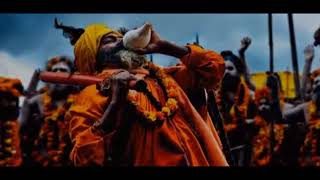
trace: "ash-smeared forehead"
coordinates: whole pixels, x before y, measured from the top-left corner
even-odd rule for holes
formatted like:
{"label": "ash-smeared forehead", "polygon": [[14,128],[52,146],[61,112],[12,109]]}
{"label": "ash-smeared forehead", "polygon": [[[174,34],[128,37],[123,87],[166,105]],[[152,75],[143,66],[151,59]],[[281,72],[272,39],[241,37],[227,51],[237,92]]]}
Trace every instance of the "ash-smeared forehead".
{"label": "ash-smeared forehead", "polygon": [[70,73],[71,72],[71,68],[64,62],[60,62],[52,66],[52,72],[66,72]]}

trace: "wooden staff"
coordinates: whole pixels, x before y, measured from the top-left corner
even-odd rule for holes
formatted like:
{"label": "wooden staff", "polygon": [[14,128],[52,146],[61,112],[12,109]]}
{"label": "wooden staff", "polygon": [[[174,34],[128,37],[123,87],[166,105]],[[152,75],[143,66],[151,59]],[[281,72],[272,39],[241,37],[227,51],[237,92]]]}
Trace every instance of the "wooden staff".
{"label": "wooden staff", "polygon": [[294,27],[293,22],[293,18],[291,13],[288,13],[288,22],[289,26],[290,42],[291,48],[292,62],[294,73],[294,77],[295,87],[296,97],[298,100],[302,100],[302,95],[300,86],[299,75],[298,62],[297,58],[297,54],[295,38]]}

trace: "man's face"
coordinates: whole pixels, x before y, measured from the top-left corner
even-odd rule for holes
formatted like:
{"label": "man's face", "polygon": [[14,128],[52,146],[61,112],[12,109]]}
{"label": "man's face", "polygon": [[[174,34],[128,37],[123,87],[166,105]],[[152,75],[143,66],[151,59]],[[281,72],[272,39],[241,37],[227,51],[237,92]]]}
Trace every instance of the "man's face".
{"label": "man's face", "polygon": [[142,65],[146,60],[145,56],[141,55],[138,54],[132,51],[125,49],[122,44],[122,37],[119,36],[113,33],[112,33],[105,35],[101,40],[100,46],[98,51],[97,60],[103,62],[102,64],[107,64],[107,66],[115,66],[119,68],[123,68],[128,69],[136,68]]}
{"label": "man's face", "polygon": [[259,102],[258,107],[259,114],[264,115],[268,115],[266,114],[270,113],[270,103],[268,99],[266,98],[261,98]]}
{"label": "man's face", "polygon": [[238,77],[236,76],[238,76],[238,72],[234,64],[235,63],[233,63],[230,61],[225,61],[225,71],[224,76]]}
{"label": "man's face", "polygon": [[[52,66],[52,70],[50,71],[55,72],[71,73],[71,68],[64,62],[60,62]],[[49,88],[55,90],[63,90],[69,85],[60,84],[56,84],[48,83]]]}

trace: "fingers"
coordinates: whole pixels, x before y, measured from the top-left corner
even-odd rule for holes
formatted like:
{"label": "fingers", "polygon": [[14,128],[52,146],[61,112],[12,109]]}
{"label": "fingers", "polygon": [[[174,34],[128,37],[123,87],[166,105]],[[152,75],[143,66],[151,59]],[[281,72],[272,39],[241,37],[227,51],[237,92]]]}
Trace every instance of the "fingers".
{"label": "fingers", "polygon": [[250,37],[246,37],[243,39],[246,44],[250,44],[251,42],[251,38]]}

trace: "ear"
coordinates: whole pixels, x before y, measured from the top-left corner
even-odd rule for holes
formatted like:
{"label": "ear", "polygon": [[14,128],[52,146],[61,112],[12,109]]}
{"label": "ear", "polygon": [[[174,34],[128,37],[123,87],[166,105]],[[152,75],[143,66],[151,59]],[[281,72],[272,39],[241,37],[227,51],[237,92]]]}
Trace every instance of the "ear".
{"label": "ear", "polygon": [[54,24],[55,28],[58,29],[62,29],[63,31],[63,36],[66,38],[70,39],[71,46],[72,45],[74,45],[80,37],[85,31],[84,29],[80,28],[75,28],[71,26],[65,26],[61,23],[58,23],[57,17],[56,19],[55,17]]}

